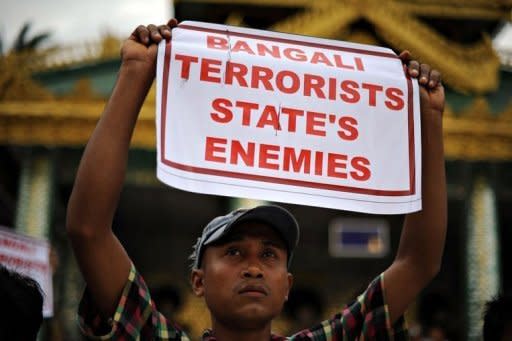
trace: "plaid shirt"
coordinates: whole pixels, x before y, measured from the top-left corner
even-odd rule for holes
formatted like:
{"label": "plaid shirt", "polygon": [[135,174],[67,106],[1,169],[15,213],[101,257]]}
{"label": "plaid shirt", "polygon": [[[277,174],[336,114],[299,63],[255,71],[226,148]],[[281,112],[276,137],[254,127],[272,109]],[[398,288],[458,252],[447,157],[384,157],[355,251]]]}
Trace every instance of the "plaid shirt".
{"label": "plaid shirt", "polygon": [[[188,336],[177,326],[170,323],[156,308],[150,296],[149,291],[142,277],[132,264],[130,273],[117,308],[113,318],[106,321],[102,319],[90,296],[86,290],[79,306],[79,324],[84,334],[90,339],[123,341],[134,340],[168,340],[179,341],[190,340]],[[384,301],[384,278],[381,274],[369,285],[368,289],[351,304],[344,307],[342,311],[329,320],[325,321],[314,327],[300,332],[290,337],[271,335],[271,341],[288,340],[292,341],[305,340],[321,341],[336,340],[394,340],[399,341],[408,339],[404,318],[400,317],[393,326],[390,322],[388,308]],[[202,341],[215,341],[215,338],[208,329],[202,336]]]}

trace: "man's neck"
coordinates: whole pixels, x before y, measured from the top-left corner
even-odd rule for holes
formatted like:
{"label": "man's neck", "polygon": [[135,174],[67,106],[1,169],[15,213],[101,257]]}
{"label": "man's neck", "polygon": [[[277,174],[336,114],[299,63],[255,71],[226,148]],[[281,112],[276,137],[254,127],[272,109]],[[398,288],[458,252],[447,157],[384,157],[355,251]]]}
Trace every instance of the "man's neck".
{"label": "man's neck", "polygon": [[244,329],[240,328],[234,329],[219,323],[212,322],[212,330],[211,332],[216,341],[237,341],[241,340],[248,341],[266,341],[270,340],[271,336],[271,326],[270,322],[265,328]]}

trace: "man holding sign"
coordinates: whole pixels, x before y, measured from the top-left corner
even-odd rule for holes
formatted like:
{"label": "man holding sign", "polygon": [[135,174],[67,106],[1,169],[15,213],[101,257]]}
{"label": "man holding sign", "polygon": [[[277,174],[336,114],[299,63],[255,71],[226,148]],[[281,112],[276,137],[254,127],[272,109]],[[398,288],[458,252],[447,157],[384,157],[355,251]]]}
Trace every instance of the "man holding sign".
{"label": "man holding sign", "polygon": [[[177,20],[171,19],[166,26],[139,26],[121,48],[122,64],[116,85],[104,112],[84,152],[68,207],[67,228],[79,265],[88,286],[79,310],[81,327],[87,335],[116,340],[145,339],[189,340],[186,335],[162,316],[152,302],[145,283],[111,229],[111,224],[123,182],[130,140],[141,106],[154,78],[157,43],[171,38],[171,29],[177,26]],[[288,269],[299,234],[297,223],[290,213],[278,206],[260,206],[249,210],[238,210],[212,220],[205,228],[194,249],[191,282],[194,293],[205,300],[211,315],[212,329],[205,332],[203,340],[276,340],[287,339],[270,333],[272,320],[280,313],[293,281]],[[441,262],[446,230],[446,196],[442,134],[442,114],[444,106],[444,90],[440,82],[440,74],[428,66],[411,60],[408,51],[400,55],[406,74],[419,79],[421,109],[423,210],[406,215],[398,253],[390,267],[374,280],[359,298],[331,319],[291,337],[297,340],[402,340],[408,338],[402,315],[419,293],[438,272]],[[395,99],[389,105],[399,105]]]}

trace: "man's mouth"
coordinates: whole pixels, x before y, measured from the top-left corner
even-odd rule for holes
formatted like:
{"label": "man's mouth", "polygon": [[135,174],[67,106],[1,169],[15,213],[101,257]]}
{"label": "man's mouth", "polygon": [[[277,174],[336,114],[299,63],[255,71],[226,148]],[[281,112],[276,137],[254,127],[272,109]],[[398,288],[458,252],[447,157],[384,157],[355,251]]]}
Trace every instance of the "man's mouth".
{"label": "man's mouth", "polygon": [[238,292],[238,294],[245,296],[254,297],[263,297],[268,295],[268,290],[262,285],[244,285]]}

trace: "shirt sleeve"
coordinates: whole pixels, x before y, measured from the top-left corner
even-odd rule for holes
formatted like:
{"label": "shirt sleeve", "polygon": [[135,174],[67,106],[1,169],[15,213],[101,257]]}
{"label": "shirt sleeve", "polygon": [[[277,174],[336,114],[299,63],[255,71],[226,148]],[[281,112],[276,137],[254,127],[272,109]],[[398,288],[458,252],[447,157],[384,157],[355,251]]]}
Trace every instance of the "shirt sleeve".
{"label": "shirt sleeve", "polygon": [[352,303],[344,307],[342,311],[329,320],[324,321],[318,325],[310,329],[302,331],[291,337],[291,340],[393,340],[397,341],[408,340],[407,330],[405,320],[403,316],[399,317],[394,324],[391,323],[388,306],[385,300],[384,279],[384,275],[381,274],[371,282],[366,291],[362,294]]}
{"label": "shirt sleeve", "polygon": [[189,340],[186,336],[178,327],[171,325],[161,313],[156,308],[154,303],[151,299],[149,291],[143,278],[132,264],[128,278],[124,288],[113,318],[107,319],[102,318],[97,307],[92,299],[89,292],[86,288],[79,305],[78,316],[78,320],[80,328],[85,336],[90,339],[101,340],[120,340],[135,339],[140,336],[144,339]]}

